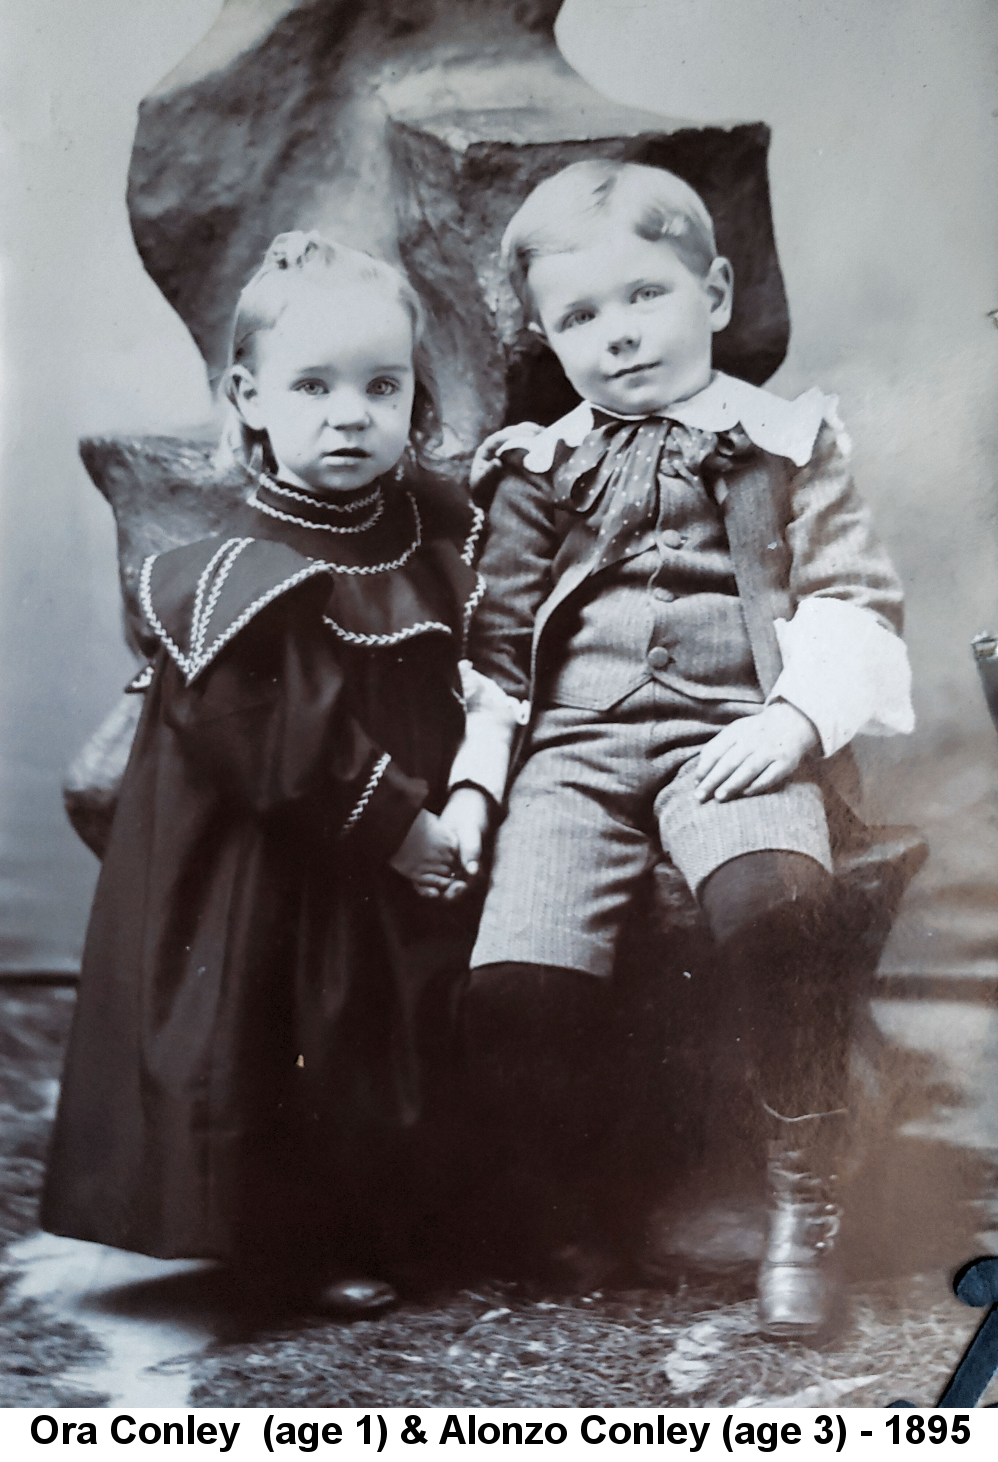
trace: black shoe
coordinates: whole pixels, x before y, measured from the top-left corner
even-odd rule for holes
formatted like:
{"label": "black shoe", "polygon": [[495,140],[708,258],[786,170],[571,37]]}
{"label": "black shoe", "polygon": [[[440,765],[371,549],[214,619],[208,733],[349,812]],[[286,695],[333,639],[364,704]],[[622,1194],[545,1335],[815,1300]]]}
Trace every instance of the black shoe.
{"label": "black shoe", "polygon": [[764,1333],[783,1340],[806,1340],[828,1335],[845,1318],[845,1297],[834,1249],[841,1221],[841,1210],[835,1199],[837,1177],[832,1164],[844,1138],[846,1112],[835,1112],[787,1119],[769,1110],[776,1133],[769,1146],[768,1174],[770,1190],[769,1235],[758,1279],[759,1316]]}
{"label": "black shoe", "polygon": [[312,1295],[308,1306],[312,1312],[342,1318],[357,1318],[376,1315],[395,1307],[398,1302],[397,1292],[387,1282],[365,1278],[347,1278],[325,1284]]}

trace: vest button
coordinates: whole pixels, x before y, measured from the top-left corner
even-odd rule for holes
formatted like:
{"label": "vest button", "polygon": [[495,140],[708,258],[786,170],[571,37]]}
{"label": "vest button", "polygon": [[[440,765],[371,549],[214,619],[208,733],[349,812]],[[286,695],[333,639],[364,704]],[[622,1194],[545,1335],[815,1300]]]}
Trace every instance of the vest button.
{"label": "vest button", "polygon": [[676,597],[675,593],[667,588],[655,588],[652,592],[654,598],[660,602],[669,603],[673,602]]}
{"label": "vest button", "polygon": [[677,549],[682,546],[684,540],[682,535],[677,530],[669,530],[662,532],[659,536],[659,541],[662,547],[672,549]]}
{"label": "vest button", "polygon": [[650,668],[654,670],[664,670],[670,662],[671,658],[670,652],[662,646],[655,646],[649,652],[647,658],[647,662]]}

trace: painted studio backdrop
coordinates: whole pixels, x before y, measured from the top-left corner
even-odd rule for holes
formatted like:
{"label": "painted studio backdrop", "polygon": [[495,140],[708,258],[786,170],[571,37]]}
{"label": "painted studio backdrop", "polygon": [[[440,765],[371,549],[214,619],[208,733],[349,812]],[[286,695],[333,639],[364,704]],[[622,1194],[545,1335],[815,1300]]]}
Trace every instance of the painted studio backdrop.
{"label": "painted studio backdrop", "polygon": [[[339,17],[337,46],[317,51],[306,0],[6,0],[2,80],[6,205],[2,211],[3,300],[0,777],[0,971],[74,972],[98,864],[66,823],[59,789],[65,766],[115,702],[135,663],[123,636],[114,519],[78,455],[79,438],[115,439],[87,450],[91,473],[113,497],[122,471],[163,473],[152,448],[130,458],[120,439],[154,434],[207,442],[215,419],[209,383],[223,363],[225,326],[239,285],[278,229],[310,226],[403,260],[426,298],[455,455],[511,414],[531,414],[530,376],[488,253],[524,188],[523,145],[550,147],[555,160],[574,141],[742,127],[718,146],[735,172],[756,167],[756,198],[765,196],[765,129],[776,253],[754,281],[736,268],[736,286],[770,292],[772,339],[746,372],[788,397],[814,384],[837,394],[854,444],[856,475],[906,585],[918,728],[913,738],[859,743],[869,819],[918,825],[931,846],[883,957],[879,1021],[890,1037],[894,995],[925,994],[904,1034],[978,1093],[998,1052],[998,1022],[979,998],[998,977],[998,746],[969,647],[974,633],[998,627],[995,423],[998,202],[998,102],[993,89],[998,32],[988,0],[787,3],[783,0],[565,0],[498,0],[322,6]],[[998,1148],[998,1108],[977,1104],[968,1143]],[[118,498],[125,577],[142,536]]]}

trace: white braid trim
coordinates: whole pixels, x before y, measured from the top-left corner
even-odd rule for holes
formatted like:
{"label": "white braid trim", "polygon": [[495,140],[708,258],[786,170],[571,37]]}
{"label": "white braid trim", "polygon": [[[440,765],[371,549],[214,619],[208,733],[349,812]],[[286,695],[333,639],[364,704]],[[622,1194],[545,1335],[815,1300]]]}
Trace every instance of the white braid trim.
{"label": "white braid trim", "polygon": [[473,563],[475,550],[485,521],[485,515],[482,509],[473,505],[473,523],[461,553],[461,560],[470,567]]}
{"label": "white braid trim", "polygon": [[388,753],[384,753],[379,759],[375,765],[363,793],[346,820],[340,832],[340,838],[345,837],[359,821],[363,814],[384,774],[391,759]]}
{"label": "white braid trim", "polygon": [[[191,629],[191,654],[196,657],[202,655],[210,621],[225,583],[238,557],[253,540],[248,538],[233,540],[226,546],[228,550],[218,563],[219,555],[215,556],[199,580]],[[203,596],[211,573],[217,562],[217,569],[207,602],[200,613]]]}
{"label": "white braid trim", "polygon": [[260,473],[259,481],[269,490],[282,497],[331,513],[343,513],[354,512],[361,508],[374,505],[381,497],[381,489],[377,488],[371,493],[348,504],[339,503],[296,491],[279,483],[267,473]]}
{"label": "white braid trim", "polygon": [[471,621],[474,613],[485,593],[487,588],[486,580],[480,573],[476,573],[476,586],[465,605],[463,615],[461,649],[461,658],[467,658],[467,652]]}
{"label": "white braid trim", "polygon": [[207,586],[217,565],[231,549],[233,545],[241,543],[243,539],[224,540],[219,548],[209,561],[198,580],[194,600],[191,624],[192,649],[196,645],[197,629],[201,618],[203,607],[203,601]]}
{"label": "white braid trim", "polygon": [[441,632],[450,636],[453,632],[445,623],[431,621],[421,622],[392,633],[382,634],[372,634],[356,633],[346,629],[327,616],[323,616],[323,621],[334,634],[345,642],[370,647],[381,647],[390,646],[429,632]]}
{"label": "white braid trim", "polygon": [[341,525],[309,521],[296,515],[284,512],[260,501],[255,488],[247,500],[250,506],[270,517],[299,527],[341,535],[348,535],[362,533],[373,527],[382,517],[384,510],[384,500],[379,492],[377,503],[369,517],[359,524],[353,525]]}
{"label": "white braid trim", "polygon": [[[158,555],[152,555],[144,561],[140,577],[139,596],[142,608],[148,622],[172,658],[183,672],[186,684],[190,685],[217,656],[222,649],[264,608],[290,589],[318,574],[330,572],[335,567],[322,561],[313,562],[269,590],[249,606],[210,644],[196,653],[185,654],[171,637],[155,612],[151,597],[151,572]],[[229,540],[230,545],[242,540]]]}
{"label": "white braid trim", "polygon": [[367,576],[392,571],[401,567],[417,552],[422,543],[422,524],[416,501],[408,491],[406,495],[413,514],[415,537],[410,546],[395,560],[375,565],[344,565],[326,561],[323,566],[334,573],[357,576]]}

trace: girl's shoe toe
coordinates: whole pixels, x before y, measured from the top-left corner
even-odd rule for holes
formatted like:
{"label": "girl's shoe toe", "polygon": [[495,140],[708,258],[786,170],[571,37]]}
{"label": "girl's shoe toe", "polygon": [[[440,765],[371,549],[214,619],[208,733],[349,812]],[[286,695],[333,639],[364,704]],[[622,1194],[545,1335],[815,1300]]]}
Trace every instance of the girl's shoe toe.
{"label": "girl's shoe toe", "polygon": [[343,1317],[373,1315],[394,1307],[398,1302],[398,1296],[393,1287],[384,1281],[361,1278],[340,1279],[324,1285],[315,1296],[312,1308],[319,1313]]}

